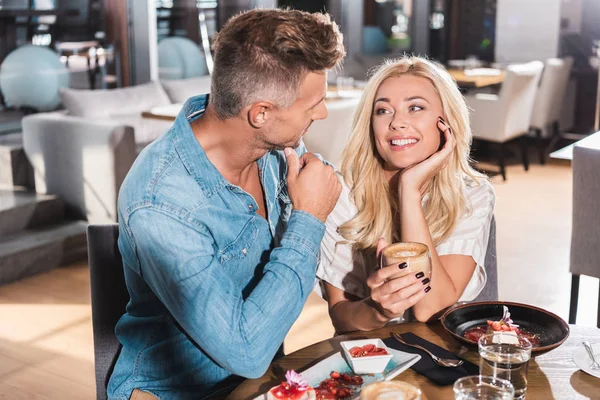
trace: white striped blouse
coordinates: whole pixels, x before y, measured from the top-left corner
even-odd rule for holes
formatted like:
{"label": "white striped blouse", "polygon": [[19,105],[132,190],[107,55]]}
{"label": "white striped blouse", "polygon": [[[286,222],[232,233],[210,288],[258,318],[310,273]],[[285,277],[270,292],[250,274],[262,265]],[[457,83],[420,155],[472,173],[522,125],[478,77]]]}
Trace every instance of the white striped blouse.
{"label": "white striped blouse", "polygon": [[[438,245],[436,249],[439,256],[454,254],[471,256],[476,263],[476,268],[459,301],[468,301],[474,299],[481,291],[487,281],[484,262],[488,243],[490,226],[495,204],[495,194],[492,186],[487,179],[481,179],[479,185],[469,177],[465,177],[463,189],[464,197],[467,201],[467,209],[460,219],[450,236]],[[350,197],[350,190],[341,178],[342,184],[342,191],[336,206],[326,221],[326,232],[321,245],[321,258],[317,273],[317,277],[344,291],[361,299],[369,296],[370,292],[366,282],[368,277],[377,270],[375,261],[364,266],[361,257],[354,257],[352,245],[343,243],[344,239],[337,231],[338,227],[352,218],[358,212]],[[315,286],[316,292],[322,295],[320,285]]]}

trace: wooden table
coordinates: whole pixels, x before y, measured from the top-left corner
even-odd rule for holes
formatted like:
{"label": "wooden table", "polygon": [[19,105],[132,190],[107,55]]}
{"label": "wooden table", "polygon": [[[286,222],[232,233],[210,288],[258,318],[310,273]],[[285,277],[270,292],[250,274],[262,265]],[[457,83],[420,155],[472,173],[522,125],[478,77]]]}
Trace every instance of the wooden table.
{"label": "wooden table", "polygon": [[170,104],[170,105],[155,107],[150,110],[142,112],[142,117],[145,118],[156,119],[170,121],[174,121],[184,105],[179,103]]}
{"label": "wooden table", "polygon": [[[339,342],[360,337],[371,337],[388,338],[391,332],[405,333],[410,332],[439,345],[476,364],[480,363],[476,349],[470,349],[463,346],[446,333],[440,323],[431,324],[407,323],[383,328],[369,332],[361,332],[332,338],[294,352],[273,363],[262,378],[244,381],[228,398],[236,400],[251,399],[280,383],[286,370],[293,369],[301,371],[313,365],[321,359],[340,350]],[[531,359],[529,366],[527,400],[571,399],[600,398],[600,379],[589,375],[577,368],[571,358],[573,353],[583,340],[588,340],[593,343],[600,341],[600,330],[594,327],[586,327],[570,325],[571,334],[565,343],[552,351]],[[428,400],[453,399],[452,386],[440,387],[432,383],[426,378],[410,369],[399,375],[396,379],[408,382],[420,388]]]}
{"label": "wooden table", "polygon": [[500,84],[504,82],[506,74],[503,70],[500,75],[479,75],[471,76],[465,74],[465,70],[461,69],[447,69],[450,74],[456,81],[459,87],[464,88],[480,88]]}

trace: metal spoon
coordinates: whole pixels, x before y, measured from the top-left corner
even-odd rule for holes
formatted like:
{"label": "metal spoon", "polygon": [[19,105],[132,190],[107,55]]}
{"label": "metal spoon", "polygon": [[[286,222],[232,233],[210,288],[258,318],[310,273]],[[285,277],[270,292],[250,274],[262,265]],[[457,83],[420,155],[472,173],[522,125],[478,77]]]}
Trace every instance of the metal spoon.
{"label": "metal spoon", "polygon": [[589,342],[587,341],[583,341],[582,343],[587,351],[589,355],[592,362],[591,366],[590,366],[592,370],[599,369],[600,369],[600,365],[596,359],[592,348]]}
{"label": "metal spoon", "polygon": [[419,345],[407,343],[407,342],[403,340],[401,336],[395,333],[392,333],[393,338],[400,343],[412,347],[419,349],[425,352],[430,355],[433,361],[437,364],[443,367],[457,367],[463,364],[463,360],[449,359],[441,358],[431,353],[431,352]]}

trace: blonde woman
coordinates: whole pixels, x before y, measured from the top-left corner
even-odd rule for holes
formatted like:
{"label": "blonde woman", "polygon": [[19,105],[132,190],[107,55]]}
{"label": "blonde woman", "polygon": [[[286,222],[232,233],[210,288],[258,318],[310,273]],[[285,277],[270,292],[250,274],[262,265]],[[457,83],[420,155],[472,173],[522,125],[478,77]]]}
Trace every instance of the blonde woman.
{"label": "blonde woman", "polygon": [[[482,290],[486,281],[484,261],[495,200],[494,192],[488,180],[469,166],[469,150],[472,137],[467,106],[454,81],[442,66],[422,58],[407,56],[384,63],[369,80],[354,118],[351,137],[342,157],[343,190],[335,209],[328,218],[326,235],[322,243],[321,262],[317,273],[337,332],[375,329],[391,322],[404,322],[408,317],[407,310],[411,309],[417,321],[427,321],[438,312],[460,300],[472,300]],[[388,280],[403,264],[378,268],[377,256],[388,243],[400,242],[422,242],[429,247],[432,265],[431,280],[419,274]]]}

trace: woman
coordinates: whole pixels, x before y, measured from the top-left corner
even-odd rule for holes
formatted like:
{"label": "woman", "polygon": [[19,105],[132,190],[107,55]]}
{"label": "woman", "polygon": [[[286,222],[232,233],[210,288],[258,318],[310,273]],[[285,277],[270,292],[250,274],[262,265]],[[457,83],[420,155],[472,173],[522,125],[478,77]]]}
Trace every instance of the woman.
{"label": "woman", "polygon": [[[401,322],[407,319],[406,311],[411,309],[417,321],[427,321],[438,312],[460,300],[472,300],[482,290],[486,280],[484,261],[495,198],[494,192],[488,180],[469,166],[469,150],[472,137],[467,106],[454,81],[444,68],[423,58],[406,56],[400,59],[388,61],[377,70],[368,82],[354,118],[352,134],[342,156],[343,189],[335,209],[329,217],[318,273],[324,296],[328,301],[332,320],[337,332],[375,329],[391,322]],[[432,266],[431,279],[413,275],[387,280],[392,275],[398,272],[398,264],[378,269],[377,257],[386,244],[400,242],[422,242],[429,247]]]}

